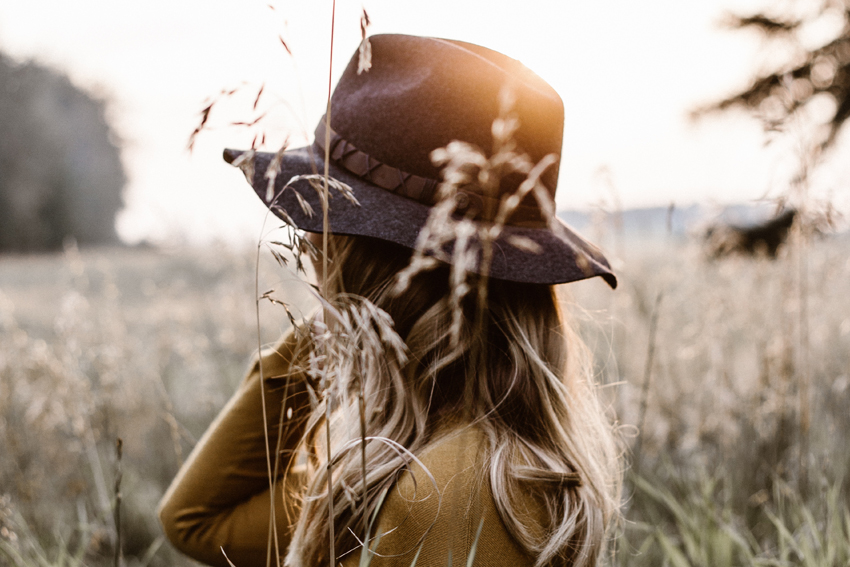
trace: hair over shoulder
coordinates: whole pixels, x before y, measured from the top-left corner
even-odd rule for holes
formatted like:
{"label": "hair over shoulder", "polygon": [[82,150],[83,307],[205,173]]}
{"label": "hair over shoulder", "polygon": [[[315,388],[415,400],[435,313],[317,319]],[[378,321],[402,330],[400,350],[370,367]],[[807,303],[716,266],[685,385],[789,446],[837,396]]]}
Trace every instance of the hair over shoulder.
{"label": "hair over shoulder", "polygon": [[[410,459],[428,445],[446,423],[468,423],[480,428],[487,440],[484,476],[490,484],[495,506],[508,531],[539,566],[556,565],[592,566],[604,548],[608,528],[618,516],[621,476],[617,436],[597,398],[589,352],[567,320],[554,286],[491,279],[486,282],[486,313],[480,313],[475,289],[458,303],[453,303],[448,266],[416,275],[401,293],[396,287],[397,275],[409,264],[411,251],[398,245],[371,238],[330,235],[331,272],[325,285],[328,301],[336,305],[356,303],[364,299],[389,315],[406,351],[403,357],[389,352],[361,367],[362,402],[355,388],[343,388],[330,413],[322,401],[315,407],[301,446],[308,453],[309,479],[286,562],[293,567],[317,565],[327,560],[331,522],[336,550],[358,547],[354,533],[363,533],[382,493],[391,486]],[[333,518],[328,517],[327,416],[331,415],[333,472],[330,483],[335,502],[345,502],[346,491],[367,486],[366,506],[335,505]],[[369,442],[365,448],[367,468],[362,468],[362,453],[349,442],[360,436],[361,411],[367,438],[386,438],[406,448],[403,453],[385,443]],[[532,493],[541,512],[537,520],[530,520],[520,502]]]}

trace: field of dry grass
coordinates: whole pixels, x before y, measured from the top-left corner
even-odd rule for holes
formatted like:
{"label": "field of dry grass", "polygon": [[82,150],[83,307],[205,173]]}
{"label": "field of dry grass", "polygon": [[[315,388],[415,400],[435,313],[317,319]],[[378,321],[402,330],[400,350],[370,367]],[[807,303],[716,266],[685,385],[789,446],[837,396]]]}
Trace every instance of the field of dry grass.
{"label": "field of dry grass", "polygon": [[[624,517],[613,563],[620,565],[843,565],[850,561],[850,532],[846,479],[850,467],[848,394],[850,390],[850,240],[837,236],[787,251],[776,262],[739,258],[708,262],[695,244],[674,241],[608,242],[619,262],[620,289],[611,293],[600,280],[571,285],[574,317],[597,356],[599,380],[623,431],[630,466]],[[238,383],[251,352],[257,349],[253,254],[212,247],[204,250],[159,251],[144,249],[67,250],[64,255],[0,257],[0,565],[111,565],[115,536],[116,437],[123,440],[121,496],[123,546],[127,565],[189,565],[161,539],[154,507],[189,450]],[[268,257],[260,263],[260,286],[304,310],[311,308],[306,290]],[[261,304],[262,341],[273,341],[289,323],[279,307]]]}
{"label": "field of dry grass", "polygon": [[[573,288],[577,302],[589,311],[579,316],[587,337],[595,346],[601,382],[612,385],[608,394],[631,447],[625,530],[618,564],[733,565],[769,564],[844,565],[850,560],[850,522],[846,479],[850,466],[850,450],[846,441],[850,420],[847,402],[850,389],[850,266],[847,235],[787,248],[776,261],[740,257],[709,261],[697,245],[669,242],[611,243],[620,256],[622,289],[605,295],[583,282]],[[814,533],[821,539],[817,544],[805,539]]]}

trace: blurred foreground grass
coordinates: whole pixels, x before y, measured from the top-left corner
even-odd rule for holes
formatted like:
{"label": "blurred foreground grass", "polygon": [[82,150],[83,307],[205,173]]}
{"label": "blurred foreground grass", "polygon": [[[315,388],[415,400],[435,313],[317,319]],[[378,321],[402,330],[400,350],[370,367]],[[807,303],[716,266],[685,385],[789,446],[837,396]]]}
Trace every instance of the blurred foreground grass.
{"label": "blurred foreground grass", "polygon": [[[612,563],[619,565],[845,565],[850,561],[850,516],[846,486],[850,449],[846,441],[850,428],[850,243],[844,236],[789,250],[776,262],[739,258],[710,263],[692,244],[651,241],[619,245],[621,289],[611,293],[600,280],[571,285],[574,316],[597,356],[598,376],[630,448],[625,513]],[[254,310],[254,253],[212,249],[159,252],[141,249],[69,250],[60,256],[0,257],[0,566],[111,565],[115,538],[113,515],[116,437],[124,439],[122,533],[127,565],[189,565],[162,539],[153,509],[188,451],[235,388],[257,343]],[[305,310],[311,306],[306,289],[268,259],[261,262],[261,293],[274,287],[277,296]],[[262,304],[262,341],[273,341],[288,324],[284,313],[270,304]]]}

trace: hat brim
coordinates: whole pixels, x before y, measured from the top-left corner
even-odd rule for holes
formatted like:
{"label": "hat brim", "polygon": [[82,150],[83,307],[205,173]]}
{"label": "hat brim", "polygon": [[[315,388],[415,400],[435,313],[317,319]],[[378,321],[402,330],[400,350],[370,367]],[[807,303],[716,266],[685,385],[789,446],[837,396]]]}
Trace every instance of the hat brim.
{"label": "hat brim", "polygon": [[[493,245],[494,252],[489,272],[490,277],[524,283],[555,284],[570,282],[600,276],[613,288],[617,287],[617,280],[607,261],[598,249],[580,236],[559,218],[559,234],[548,228],[529,228],[506,225]],[[329,231],[335,234],[374,237],[414,249],[420,230],[428,219],[431,207],[380,188],[345,170],[337,167],[331,162],[328,167],[330,176],[351,187],[359,205],[353,203],[331,189],[328,216]],[[276,154],[257,151],[254,156],[252,185],[259,198],[279,217],[286,220],[276,209],[282,208],[299,229],[315,233],[323,232],[323,220],[321,204],[317,191],[305,180],[296,181],[280,192],[294,176],[324,173],[324,161],[311,146],[285,151],[272,193],[274,205],[266,199],[268,184],[266,173]],[[539,251],[530,252],[509,244],[513,236],[533,240],[539,247]],[[235,162],[245,151],[225,149],[223,158],[229,163]],[[312,216],[304,211],[295,192],[308,203],[314,212]]]}

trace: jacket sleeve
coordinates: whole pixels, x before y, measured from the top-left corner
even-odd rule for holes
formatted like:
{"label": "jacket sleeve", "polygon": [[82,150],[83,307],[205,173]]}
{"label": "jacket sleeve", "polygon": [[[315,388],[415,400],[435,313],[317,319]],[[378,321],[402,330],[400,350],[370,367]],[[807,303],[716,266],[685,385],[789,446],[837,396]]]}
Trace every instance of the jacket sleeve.
{"label": "jacket sleeve", "polygon": [[[162,499],[158,512],[166,535],[175,547],[192,558],[210,565],[228,567],[222,548],[237,567],[265,566],[269,549],[274,555],[273,531],[270,526],[275,528],[280,553],[284,554],[290,538],[290,527],[297,517],[297,497],[302,479],[290,466],[310,410],[304,375],[296,369],[293,361],[303,357],[296,356],[297,334],[291,331],[274,348],[256,359],[237,391],[201,438]],[[275,452],[281,432],[278,474],[275,484],[275,523],[271,522],[271,494],[264,428],[268,433],[272,471],[275,466]],[[260,383],[260,364],[263,368],[266,420],[264,424]]]}

